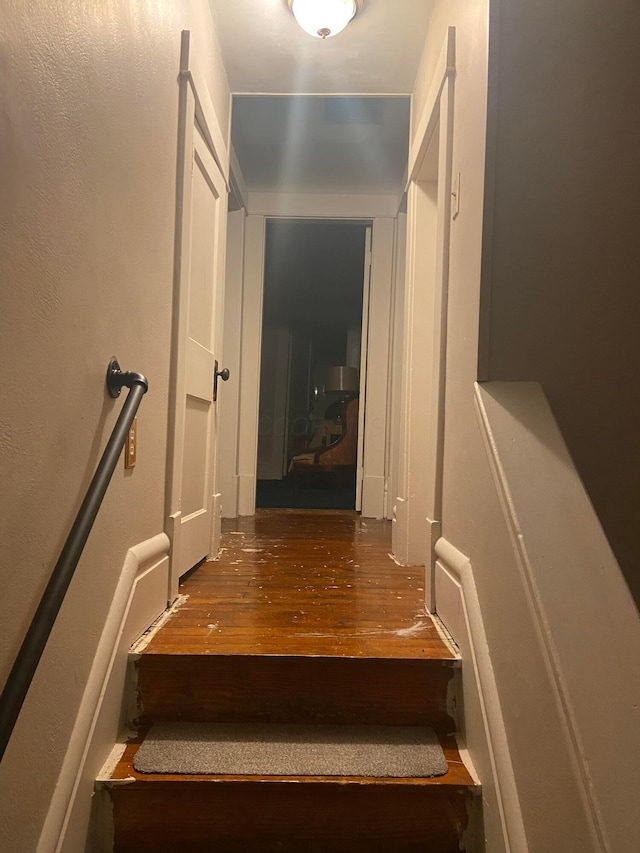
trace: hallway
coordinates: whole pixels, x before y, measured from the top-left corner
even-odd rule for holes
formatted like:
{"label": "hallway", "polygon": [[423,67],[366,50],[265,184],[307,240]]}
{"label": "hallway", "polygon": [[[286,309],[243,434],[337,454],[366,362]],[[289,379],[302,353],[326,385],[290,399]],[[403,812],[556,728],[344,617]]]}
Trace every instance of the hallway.
{"label": "hallway", "polygon": [[[133,649],[137,667],[140,735],[128,744],[117,768],[104,783],[113,802],[117,851],[192,849],[215,838],[228,850],[427,850],[439,853],[458,848],[460,833],[468,821],[469,793],[474,784],[460,757],[450,715],[451,687],[458,656],[424,610],[423,570],[397,566],[389,555],[391,522],[365,520],[353,511],[260,510],[255,517],[226,521],[220,560],[202,564],[183,580],[177,605]],[[433,726],[449,766],[444,776],[415,778],[312,776],[243,776],[143,773],[134,768],[135,755],[151,724],[161,721],[291,724],[356,726]]]}
{"label": "hallway", "polygon": [[397,658],[450,658],[452,654],[424,610],[424,568],[398,567],[389,555],[391,544],[391,522],[362,518],[356,512],[260,509],[256,516],[223,521],[223,542],[219,560],[205,563],[184,578],[179,594],[188,597],[148,645],[147,653],[224,654],[333,655],[341,656]]}

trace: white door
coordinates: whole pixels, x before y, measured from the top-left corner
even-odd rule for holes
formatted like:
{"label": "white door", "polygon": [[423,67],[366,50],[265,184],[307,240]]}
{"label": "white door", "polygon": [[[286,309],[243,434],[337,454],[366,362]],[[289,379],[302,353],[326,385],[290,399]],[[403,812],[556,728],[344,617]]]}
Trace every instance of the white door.
{"label": "white door", "polygon": [[[176,267],[177,321],[174,328],[174,377],[170,444],[170,492],[169,533],[172,543],[170,600],[176,595],[179,577],[207,556],[215,556],[219,543],[220,509],[216,486],[216,449],[217,415],[213,394],[216,357],[221,351],[221,339],[226,197],[226,184],[218,164],[193,119],[184,134],[183,181],[179,182],[178,225],[180,254]],[[187,116],[195,114],[187,109]]]}

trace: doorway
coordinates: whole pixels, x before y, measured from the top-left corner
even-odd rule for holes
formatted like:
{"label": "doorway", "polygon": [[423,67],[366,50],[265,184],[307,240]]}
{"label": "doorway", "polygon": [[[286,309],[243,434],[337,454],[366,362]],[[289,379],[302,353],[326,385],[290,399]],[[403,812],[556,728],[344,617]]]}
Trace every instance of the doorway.
{"label": "doorway", "polygon": [[272,219],[267,222],[266,234],[258,434],[256,507],[291,507],[325,509],[356,509],[356,476],[358,416],[362,346],[363,292],[369,229],[368,223]]}
{"label": "doorway", "polygon": [[[220,410],[226,450],[220,461],[223,518],[252,515],[256,508],[257,480],[285,478],[288,428],[279,436],[269,435],[268,421],[260,415],[260,377],[263,358],[262,336],[267,229],[277,225],[310,228],[324,224],[371,226],[367,272],[361,277],[368,282],[368,339],[361,349],[367,370],[360,369],[359,420],[358,436],[360,441],[355,508],[368,518],[390,518],[397,477],[397,431],[390,400],[397,396],[398,378],[396,292],[403,287],[404,228],[401,207],[405,183],[409,129],[409,99],[405,98],[302,96],[233,96],[231,183],[239,200],[228,217],[227,274],[225,290],[225,351],[223,362],[237,378],[237,395],[226,392]],[[280,364],[278,376],[299,360],[296,354],[301,345],[285,332],[272,336],[270,349],[265,348],[265,360]],[[274,422],[295,402],[286,385],[267,414]],[[258,468],[258,425],[261,420],[261,470],[265,454],[272,462],[266,476]],[[302,394],[307,403],[305,417],[310,414],[307,386]],[[276,438],[275,447],[265,447]],[[315,257],[324,258],[322,249]],[[366,416],[363,420],[366,391]]]}

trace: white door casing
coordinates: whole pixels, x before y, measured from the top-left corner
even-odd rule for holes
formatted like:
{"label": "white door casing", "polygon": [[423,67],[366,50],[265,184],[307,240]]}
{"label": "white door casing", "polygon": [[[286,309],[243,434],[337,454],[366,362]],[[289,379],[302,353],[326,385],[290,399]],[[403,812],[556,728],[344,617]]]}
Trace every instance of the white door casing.
{"label": "white door casing", "polygon": [[390,315],[394,274],[395,218],[378,218],[373,221],[371,252],[371,272],[368,304],[367,341],[363,437],[364,441],[362,461],[363,470],[361,510],[363,517],[380,518],[385,517],[385,499],[386,477],[388,414],[387,399],[390,356]]}
{"label": "white door casing", "polygon": [[367,363],[369,323],[369,306],[372,254],[371,256],[372,226],[367,226],[365,233],[364,270],[360,351],[359,384],[359,412],[357,455],[356,487],[355,508],[357,512],[362,510],[362,498],[364,471],[364,445],[365,423]]}
{"label": "white door casing", "polygon": [[[345,215],[339,203],[330,215],[323,209],[322,213],[308,218],[334,220],[372,220],[372,265],[369,303],[369,323],[372,331],[369,337],[366,372],[361,377],[361,383],[366,381],[364,408],[366,412],[362,434],[364,442],[358,464],[362,469],[362,512],[365,517],[383,518],[385,504],[387,409],[386,399],[390,336],[389,317],[394,269],[394,243],[395,221],[392,217],[372,218],[366,204],[357,217]],[[260,364],[262,328],[262,308],[264,285],[264,266],[267,218],[301,219],[300,216],[250,214],[246,216],[242,316],[240,396],[238,422],[238,515],[251,517],[255,512]]]}
{"label": "white door casing", "polygon": [[443,478],[449,247],[453,135],[453,104],[455,73],[455,28],[449,27],[424,108],[419,120],[410,153],[409,170],[407,232],[407,283],[406,287],[403,386],[399,495],[396,502],[397,512],[393,529],[393,553],[401,564],[427,565],[426,594],[428,608],[435,609],[433,576],[435,559],[434,547],[441,531]]}
{"label": "white door casing", "polygon": [[204,80],[197,71],[188,33],[183,33],[181,61],[176,222],[176,246],[174,276],[174,311],[172,335],[172,363],[168,458],[167,532],[172,542],[169,601],[176,597],[179,577],[202,559],[217,554],[220,531],[220,497],[217,492],[216,464],[217,408],[213,400],[214,367],[216,356],[221,352],[223,281],[225,256],[227,183],[223,169],[228,169],[228,157]]}

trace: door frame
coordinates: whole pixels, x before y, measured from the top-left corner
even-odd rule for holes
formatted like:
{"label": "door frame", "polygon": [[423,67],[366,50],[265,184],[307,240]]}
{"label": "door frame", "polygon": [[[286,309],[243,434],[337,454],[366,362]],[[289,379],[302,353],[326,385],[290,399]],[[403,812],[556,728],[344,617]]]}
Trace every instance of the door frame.
{"label": "door frame", "polygon": [[[215,111],[206,81],[189,31],[183,31],[181,37],[179,93],[173,297],[168,429],[166,465],[165,530],[171,541],[171,560],[169,578],[168,602],[172,602],[177,595],[179,579],[173,556],[178,553],[181,521],[182,449],[179,443],[184,432],[184,414],[180,414],[181,385],[185,367],[186,348],[185,344],[188,315],[186,283],[190,272],[190,235],[191,183],[195,127],[197,123],[200,132],[222,176],[227,193],[229,189],[229,153]],[[217,284],[218,302],[214,302],[214,310],[219,309],[214,317],[216,346],[221,350],[222,312],[220,303],[224,294],[224,262],[227,212],[217,218],[215,278]],[[215,476],[216,454],[215,440],[211,455],[212,518],[209,542],[209,557],[214,557],[218,550],[220,519],[219,502],[216,498],[217,481]]]}
{"label": "door frame", "polygon": [[238,514],[243,517],[255,515],[260,362],[266,238],[266,223],[270,220],[307,220],[339,222],[358,222],[372,226],[371,292],[369,310],[369,324],[375,331],[367,360],[367,374],[364,378],[367,399],[359,402],[367,409],[364,423],[362,513],[365,517],[381,518],[385,516],[387,475],[386,467],[388,426],[386,401],[391,339],[389,324],[390,308],[395,280],[395,216],[368,214],[363,210],[359,216],[322,213],[318,215],[247,214],[245,231],[243,298],[241,341],[242,364],[238,451]]}
{"label": "door frame", "polygon": [[393,528],[393,554],[404,565],[426,565],[426,603],[429,610],[435,611],[435,544],[441,534],[443,483],[450,224],[452,213],[452,163],[455,67],[455,27],[449,27],[439,57],[425,104],[416,125],[416,131],[410,150],[408,171],[407,258],[402,403],[401,407],[399,491]]}

